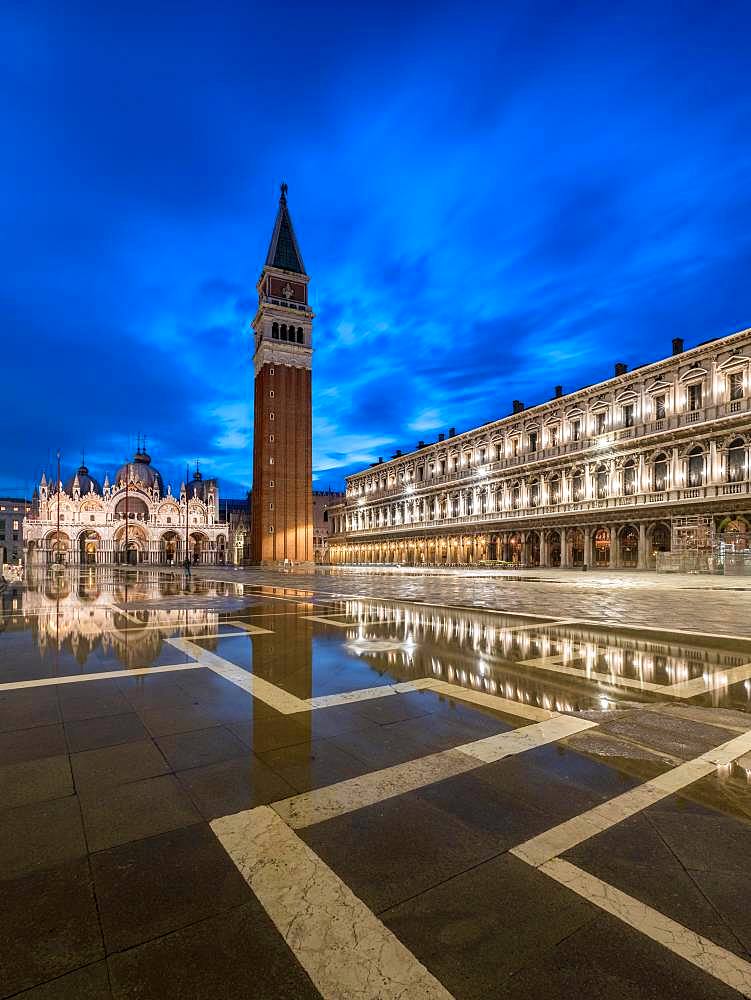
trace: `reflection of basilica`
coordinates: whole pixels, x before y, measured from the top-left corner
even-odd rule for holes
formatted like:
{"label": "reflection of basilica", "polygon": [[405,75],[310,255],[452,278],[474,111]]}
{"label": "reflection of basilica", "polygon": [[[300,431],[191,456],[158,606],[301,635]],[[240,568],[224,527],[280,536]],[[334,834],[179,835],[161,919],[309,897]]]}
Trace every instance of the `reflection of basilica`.
{"label": "reflection of basilica", "polygon": [[217,479],[203,479],[198,468],[190,483],[181,485],[179,497],[173,496],[169,484],[165,490],[161,475],[151,464],[150,456],[140,447],[132,460],[117,471],[113,485],[106,476],[102,488],[83,464],[64,484],[51,482],[43,475],[35,497],[34,510],[24,521],[24,546],[27,562],[118,563],[177,565],[185,559],[186,547],[191,562],[205,564],[226,563],[230,551],[229,525],[220,520]]}
{"label": "reflection of basilica", "polygon": [[[82,666],[95,653],[114,656],[126,667],[144,666],[152,662],[160,653],[164,637],[174,628],[187,638],[215,631],[219,621],[219,612],[215,609],[190,607],[183,603],[178,607],[152,607],[134,612],[125,610],[129,603],[166,599],[181,593],[180,585],[161,572],[140,572],[135,582],[113,582],[110,576],[104,577],[93,568],[80,573],[66,573],[56,577],[29,573],[24,590],[15,593],[13,602],[8,604],[4,624],[15,629],[20,623],[30,630],[42,655],[59,650],[71,654]],[[200,597],[224,597],[232,585],[200,581]]]}

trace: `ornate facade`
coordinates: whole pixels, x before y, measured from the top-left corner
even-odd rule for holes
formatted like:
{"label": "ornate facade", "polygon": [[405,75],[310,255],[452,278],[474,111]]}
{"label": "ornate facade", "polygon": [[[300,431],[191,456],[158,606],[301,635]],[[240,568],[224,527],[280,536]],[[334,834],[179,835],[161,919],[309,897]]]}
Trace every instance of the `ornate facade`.
{"label": "ornate facade", "polygon": [[150,456],[140,447],[133,459],[118,470],[113,485],[106,476],[102,486],[92,477],[84,464],[65,483],[49,480],[44,474],[36,492],[32,513],[27,516],[23,528],[26,563],[47,562],[110,564],[120,563],[177,565],[185,560],[186,545],[191,562],[198,564],[226,563],[231,550],[228,524],[220,519],[217,479],[204,479],[198,469],[190,482],[181,484],[179,495],[173,496],[170,484],[165,490],[161,475],[151,464]]}
{"label": "ornate facade", "polygon": [[508,563],[523,566],[655,568],[659,553],[669,551],[677,536],[676,525],[701,524],[729,548],[748,553],[751,512],[749,457],[751,442],[751,329],[684,350],[681,338],[674,339],[672,357],[629,371],[619,363],[612,378],[567,395],[558,385],[553,399],[527,409],[515,400],[512,415],[460,434],[439,435],[437,442],[377,463],[347,479],[346,502],[332,512],[334,526],[329,548],[331,563],[440,565]]}

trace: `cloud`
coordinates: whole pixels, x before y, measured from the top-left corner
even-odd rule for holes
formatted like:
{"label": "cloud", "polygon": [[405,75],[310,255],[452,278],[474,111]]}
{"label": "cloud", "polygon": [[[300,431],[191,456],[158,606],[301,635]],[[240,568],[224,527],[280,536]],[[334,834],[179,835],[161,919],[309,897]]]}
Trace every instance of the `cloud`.
{"label": "cloud", "polygon": [[0,111],[5,154],[0,163],[3,350],[0,355],[4,431],[0,448],[0,483],[28,493],[59,445],[72,469],[83,446],[97,476],[123,462],[138,432],[148,433],[154,463],[176,483],[195,457],[236,496],[249,485],[253,371],[250,323],[256,308],[255,284],[267,249],[281,179],[288,180],[293,217],[310,277],[314,312],[314,468],[320,482],[341,484],[343,474],[455,425],[459,430],[508,414],[514,397],[530,404],[610,375],[616,359],[635,365],[666,354],[676,330],[691,344],[747,326],[751,315],[751,149],[745,39],[751,20],[747,6],[673,8],[494,4],[382,5],[363,30],[361,9],[293,4],[281,19],[277,10],[220,3],[211,12],[135,6],[128,14],[84,1],[77,5],[6,5],[0,17],[9,39],[0,81],[15,98]]}

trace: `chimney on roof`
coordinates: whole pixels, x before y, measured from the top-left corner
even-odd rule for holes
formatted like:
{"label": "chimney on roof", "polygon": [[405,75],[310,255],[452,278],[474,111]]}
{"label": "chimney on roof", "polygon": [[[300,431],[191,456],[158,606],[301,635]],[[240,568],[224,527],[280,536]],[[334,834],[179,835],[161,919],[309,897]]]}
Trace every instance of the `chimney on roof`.
{"label": "chimney on roof", "polygon": [[379,456],[378,459],[378,463],[381,464],[385,461],[384,460],[382,456]]}
{"label": "chimney on roof", "polygon": [[451,427],[448,431],[448,437],[450,438],[456,435],[456,431],[455,427]]}
{"label": "chimney on roof", "polygon": [[524,409],[524,405],[522,401],[518,400],[513,400],[512,405],[512,412],[515,414],[521,413]]}
{"label": "chimney on roof", "polygon": [[422,440],[419,440],[417,445],[417,449],[421,449],[427,446],[424,441]]}
{"label": "chimney on roof", "polygon": [[556,385],[555,388],[555,398],[561,398],[563,395],[563,389],[562,385]]}
{"label": "chimney on roof", "polygon": [[395,457],[401,457],[402,453],[401,449],[397,449],[395,453]]}
{"label": "chimney on roof", "polygon": [[624,374],[627,372],[628,368],[627,364],[620,362],[615,362],[615,376],[619,376]]}
{"label": "chimney on roof", "polygon": [[679,354],[684,351],[684,338],[677,337],[672,339],[672,353],[674,356]]}
{"label": "chimney on roof", "polygon": [[438,434],[438,440],[439,442],[443,442],[445,439],[445,434],[442,432]]}

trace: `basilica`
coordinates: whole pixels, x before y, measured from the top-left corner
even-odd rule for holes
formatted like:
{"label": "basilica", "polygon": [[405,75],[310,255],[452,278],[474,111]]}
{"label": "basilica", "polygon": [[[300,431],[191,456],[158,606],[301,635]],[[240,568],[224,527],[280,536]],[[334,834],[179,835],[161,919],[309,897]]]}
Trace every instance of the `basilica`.
{"label": "basilica", "polygon": [[191,481],[182,483],[178,495],[173,495],[171,485],[165,486],[160,472],[153,466],[144,446],[140,445],[133,458],[118,469],[112,483],[106,475],[102,485],[93,477],[84,463],[65,481],[43,475],[33,498],[32,510],[24,521],[24,550],[27,563],[53,563],[178,565],[188,556],[193,564],[224,564],[235,547],[228,522],[220,518],[218,484],[216,479],[204,478],[197,467]]}

